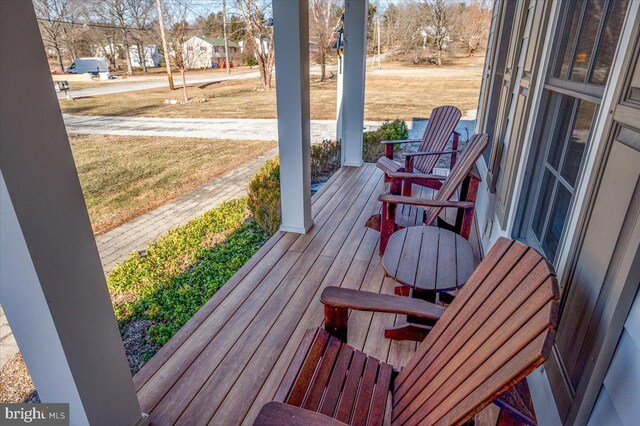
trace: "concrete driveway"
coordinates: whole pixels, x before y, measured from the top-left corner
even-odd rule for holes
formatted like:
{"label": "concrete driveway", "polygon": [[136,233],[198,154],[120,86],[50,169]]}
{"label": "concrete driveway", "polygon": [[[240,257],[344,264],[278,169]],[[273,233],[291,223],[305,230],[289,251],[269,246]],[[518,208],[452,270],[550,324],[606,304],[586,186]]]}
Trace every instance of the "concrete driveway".
{"label": "concrete driveway", "polygon": [[[62,114],[68,133],[121,135],[132,136],[159,136],[182,137],[235,140],[257,140],[272,141],[277,140],[277,119],[198,119],[100,116],[85,116]],[[313,143],[320,142],[324,139],[335,139],[336,127],[336,120],[311,120],[311,139]],[[372,128],[379,126],[381,122],[366,122],[366,128]]]}
{"label": "concrete driveway", "polygon": [[[63,114],[66,127],[69,133],[89,134],[101,134],[131,136],[159,136],[235,140],[257,140],[272,141],[277,140],[277,119],[204,119],[172,118],[130,117],[102,116],[87,116]],[[335,139],[336,125],[335,120],[311,120],[311,143],[317,143],[325,139]],[[463,141],[472,135],[476,117],[468,116],[461,119],[456,129],[462,134]],[[428,120],[417,119],[407,122],[410,128],[409,138],[421,138]],[[377,121],[365,121],[365,130],[371,130],[380,126],[381,122]]]}

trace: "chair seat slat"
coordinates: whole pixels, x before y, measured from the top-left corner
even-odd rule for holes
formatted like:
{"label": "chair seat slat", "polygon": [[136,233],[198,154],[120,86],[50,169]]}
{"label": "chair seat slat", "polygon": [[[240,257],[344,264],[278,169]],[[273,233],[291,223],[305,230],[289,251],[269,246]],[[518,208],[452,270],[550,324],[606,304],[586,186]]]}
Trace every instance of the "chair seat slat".
{"label": "chair seat slat", "polygon": [[330,416],[334,415],[338,400],[345,381],[348,369],[354,352],[353,348],[347,345],[343,345],[342,347],[334,368],[334,372],[331,376],[325,396],[319,410],[320,413]]}

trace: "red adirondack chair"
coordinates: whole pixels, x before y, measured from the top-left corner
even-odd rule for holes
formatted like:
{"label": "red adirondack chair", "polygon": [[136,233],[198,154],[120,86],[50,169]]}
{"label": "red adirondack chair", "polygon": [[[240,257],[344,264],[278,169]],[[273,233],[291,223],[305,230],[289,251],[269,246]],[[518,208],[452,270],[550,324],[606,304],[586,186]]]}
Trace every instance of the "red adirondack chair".
{"label": "red adirondack chair", "polygon": [[[445,425],[462,424],[506,392],[544,362],[549,355],[557,327],[559,290],[553,268],[539,253],[521,243],[501,237],[474,272],[466,285],[447,309],[421,300],[333,287],[326,288],[320,298],[325,305],[325,329],[311,329],[305,335],[275,395],[274,402],[265,405],[256,419],[255,425],[333,425],[355,424],[382,425],[385,418],[389,391],[391,395],[390,419],[392,425]],[[348,311],[355,310],[395,313],[418,316],[436,321],[435,325],[404,368],[398,371],[391,365],[367,355],[345,343],[347,335]]]}
{"label": "red adirondack chair", "polygon": [[[397,214],[398,205],[409,207],[413,206],[423,208],[423,223],[427,225],[435,224],[453,231],[468,239],[473,221],[474,209],[480,178],[474,170],[475,163],[486,147],[489,135],[483,134],[478,134],[473,136],[448,176],[428,175],[421,175],[417,178],[415,173],[398,172],[389,174],[392,181],[398,181],[397,186],[417,183],[438,182],[440,187],[433,199],[429,199],[389,194],[382,195],[378,198],[382,201],[382,209],[381,213],[374,215],[367,221],[366,226],[381,232],[380,253],[384,253],[388,240],[392,233],[410,224],[402,223],[401,218],[408,215]],[[457,208],[458,212],[454,226],[444,221],[438,220],[438,216],[444,208]],[[459,200],[455,202],[451,199],[460,187]]]}
{"label": "red adirondack chair", "polygon": [[[434,108],[421,140],[415,139],[388,141],[381,141],[385,146],[385,156],[380,158],[377,162],[377,166],[385,173],[385,181],[392,182],[390,193],[400,194],[401,188],[392,185],[396,183],[388,176],[392,173],[405,172],[416,172],[424,174],[431,174],[440,156],[450,154],[450,169],[454,166],[456,162],[459,139],[459,134],[454,130],[461,116],[460,110],[452,106],[443,106]],[[405,166],[393,160],[394,151],[398,144],[421,142],[417,152],[405,153]],[[444,151],[448,140],[453,133],[452,150]],[[437,181],[429,181],[424,184],[435,189],[439,187]],[[411,195],[409,192],[404,195]]]}

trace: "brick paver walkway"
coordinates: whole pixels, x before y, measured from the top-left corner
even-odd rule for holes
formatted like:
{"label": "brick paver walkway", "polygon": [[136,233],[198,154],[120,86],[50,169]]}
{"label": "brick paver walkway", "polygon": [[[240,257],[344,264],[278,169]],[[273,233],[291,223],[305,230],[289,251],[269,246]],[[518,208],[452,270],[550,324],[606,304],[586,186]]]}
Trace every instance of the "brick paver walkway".
{"label": "brick paver walkway", "polygon": [[274,149],[230,172],[213,180],[192,192],[184,195],[135,219],[96,238],[98,248],[105,273],[109,272],[116,264],[126,259],[131,252],[142,249],[172,228],[185,223],[226,201],[243,197],[246,193],[247,185],[249,181],[263,163],[278,152]]}

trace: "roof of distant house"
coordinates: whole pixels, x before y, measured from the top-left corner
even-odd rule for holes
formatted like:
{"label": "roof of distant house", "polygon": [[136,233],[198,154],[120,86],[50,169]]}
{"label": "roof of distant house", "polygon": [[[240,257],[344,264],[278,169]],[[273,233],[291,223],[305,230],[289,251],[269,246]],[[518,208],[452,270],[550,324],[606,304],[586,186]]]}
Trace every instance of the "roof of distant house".
{"label": "roof of distant house", "polygon": [[[224,39],[220,37],[211,37],[199,36],[197,37],[201,39],[214,46],[219,47],[223,47],[224,45]],[[238,43],[235,42],[231,40],[228,40],[228,47],[239,47]]]}

